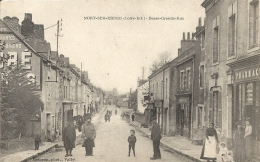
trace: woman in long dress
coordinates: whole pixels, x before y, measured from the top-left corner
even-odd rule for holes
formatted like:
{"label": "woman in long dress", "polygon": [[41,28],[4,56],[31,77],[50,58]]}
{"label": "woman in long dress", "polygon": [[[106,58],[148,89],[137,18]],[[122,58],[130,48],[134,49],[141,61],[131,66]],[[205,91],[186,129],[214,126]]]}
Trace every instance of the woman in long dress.
{"label": "woman in long dress", "polygon": [[240,121],[236,122],[237,128],[234,133],[234,158],[235,162],[244,162],[245,154],[244,155],[245,151],[245,141],[244,139],[245,131],[242,126],[242,122]]}
{"label": "woman in long dress", "polygon": [[215,162],[217,157],[216,149],[218,142],[219,144],[217,133],[215,129],[214,128],[214,123],[210,123],[209,126],[209,127],[206,131],[206,137],[203,147],[200,159],[205,159],[209,162],[211,159],[214,162]]}
{"label": "woman in long dress", "polygon": [[245,144],[246,148],[245,146],[246,152],[246,159],[247,161],[251,161],[252,159],[252,150],[253,152],[252,143],[252,125],[251,125],[249,120],[246,121],[245,134],[244,136],[245,140]]}

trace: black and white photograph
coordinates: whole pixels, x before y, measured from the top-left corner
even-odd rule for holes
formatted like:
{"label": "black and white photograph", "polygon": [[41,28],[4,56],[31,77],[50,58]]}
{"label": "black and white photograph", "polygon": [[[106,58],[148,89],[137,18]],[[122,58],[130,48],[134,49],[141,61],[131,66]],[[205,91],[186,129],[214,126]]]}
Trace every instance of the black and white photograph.
{"label": "black and white photograph", "polygon": [[260,35],[259,0],[86,0],[0,0],[0,162],[86,162],[146,162],[153,161],[176,162],[260,162]]}

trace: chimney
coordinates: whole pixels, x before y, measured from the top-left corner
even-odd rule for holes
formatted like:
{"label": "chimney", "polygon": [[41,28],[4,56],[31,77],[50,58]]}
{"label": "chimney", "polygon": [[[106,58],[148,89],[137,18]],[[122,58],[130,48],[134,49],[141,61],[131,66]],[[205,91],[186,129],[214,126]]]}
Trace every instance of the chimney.
{"label": "chimney", "polygon": [[31,21],[32,21],[32,14],[30,13],[25,13],[25,18],[23,19],[27,19]]}
{"label": "chimney", "polygon": [[34,34],[34,28],[35,26],[33,22],[32,21],[32,14],[28,13],[25,13],[25,17],[23,21],[22,22],[21,30],[21,34],[25,36],[26,37],[32,37]]}
{"label": "chimney", "polygon": [[187,39],[188,40],[190,40],[190,32],[188,32]]}
{"label": "chimney", "polygon": [[17,17],[13,17],[11,18],[8,16],[7,16],[3,18],[3,21],[11,28],[16,31],[20,33],[20,29],[19,20]]}
{"label": "chimney", "polygon": [[43,25],[35,24],[34,31],[34,36],[33,37],[42,41],[44,41],[44,26]]}
{"label": "chimney", "polygon": [[201,27],[202,26],[201,21],[201,17],[199,18],[199,22],[198,26]]}
{"label": "chimney", "polygon": [[183,40],[185,40],[185,32],[183,32]]}

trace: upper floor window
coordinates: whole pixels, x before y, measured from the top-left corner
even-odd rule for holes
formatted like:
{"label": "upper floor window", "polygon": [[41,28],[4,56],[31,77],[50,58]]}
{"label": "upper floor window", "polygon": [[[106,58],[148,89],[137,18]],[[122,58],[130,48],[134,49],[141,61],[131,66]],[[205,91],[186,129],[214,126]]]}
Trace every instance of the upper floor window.
{"label": "upper floor window", "polygon": [[213,64],[215,64],[219,62],[219,16],[217,16],[213,21]]}
{"label": "upper floor window", "polygon": [[203,88],[204,86],[204,65],[201,65],[199,69],[199,82],[200,88]]}
{"label": "upper floor window", "polygon": [[228,57],[230,57],[235,56],[236,50],[236,22],[237,6],[237,2],[233,3],[230,7],[229,5],[228,12],[229,19],[228,22]]}
{"label": "upper floor window", "polygon": [[185,83],[184,74],[184,70],[181,70],[180,73],[180,89],[183,90],[184,88],[184,84],[185,86],[184,81]]}
{"label": "upper floor window", "polygon": [[253,48],[257,46],[258,46],[258,32],[259,24],[258,26],[259,18],[259,0],[254,0],[250,2],[249,9],[249,48]]}
{"label": "upper floor window", "polygon": [[201,49],[204,49],[205,47],[205,33],[202,33],[201,36]]}
{"label": "upper floor window", "polygon": [[189,89],[190,89],[191,85],[191,75],[190,68],[187,68],[186,71],[186,88]]}
{"label": "upper floor window", "polygon": [[168,88],[167,90],[168,86],[168,79],[166,78],[165,91],[166,91],[165,95],[166,93],[166,100],[168,96],[167,92],[168,94]]}

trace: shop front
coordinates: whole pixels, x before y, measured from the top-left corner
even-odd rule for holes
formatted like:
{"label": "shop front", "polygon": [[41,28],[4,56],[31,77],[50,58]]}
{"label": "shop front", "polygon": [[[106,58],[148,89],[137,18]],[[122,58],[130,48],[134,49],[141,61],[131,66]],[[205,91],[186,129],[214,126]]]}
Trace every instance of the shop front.
{"label": "shop front", "polygon": [[[257,62],[255,58],[256,64],[252,61],[248,63],[244,62],[240,63],[241,66],[234,66],[233,69],[233,99],[234,105],[233,103],[232,118],[232,124],[233,130],[236,128],[235,123],[240,120],[244,123],[247,119],[248,120],[250,121],[253,129],[253,138],[254,142],[253,143],[254,151],[255,159],[260,159],[259,154],[260,156],[260,99],[260,67],[258,61]],[[248,65],[249,66],[244,66],[244,65]],[[258,59],[259,61],[259,56]]]}
{"label": "shop front", "polygon": [[179,135],[184,136],[188,138],[190,138],[191,128],[191,111],[190,100],[190,96],[186,96],[186,95],[184,96],[177,96],[177,106],[176,104],[177,110],[177,118],[176,116],[177,130]]}

